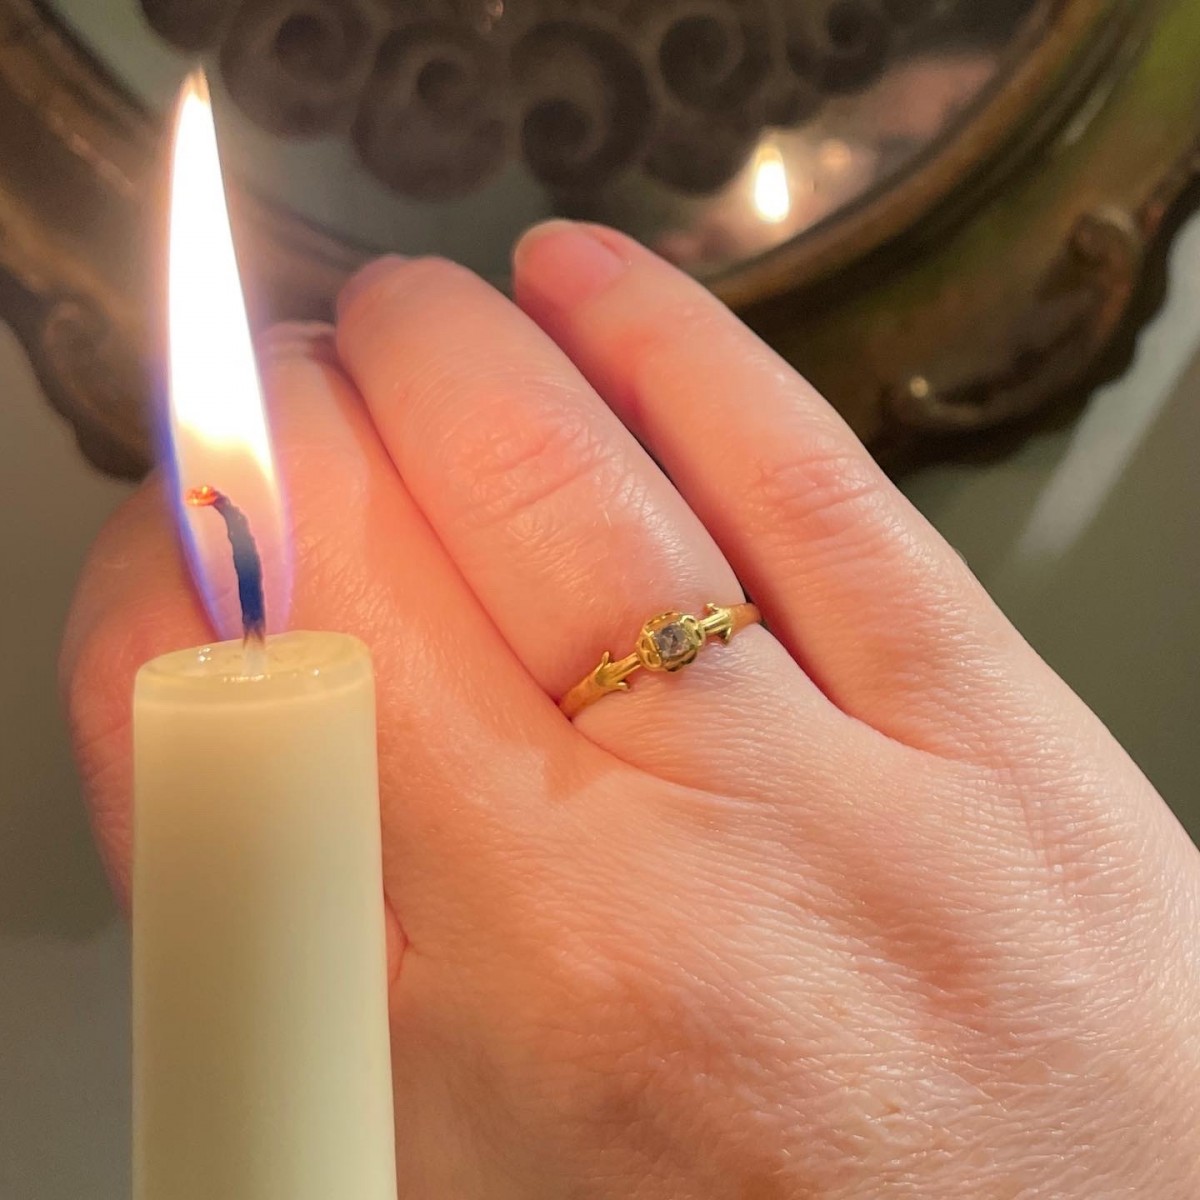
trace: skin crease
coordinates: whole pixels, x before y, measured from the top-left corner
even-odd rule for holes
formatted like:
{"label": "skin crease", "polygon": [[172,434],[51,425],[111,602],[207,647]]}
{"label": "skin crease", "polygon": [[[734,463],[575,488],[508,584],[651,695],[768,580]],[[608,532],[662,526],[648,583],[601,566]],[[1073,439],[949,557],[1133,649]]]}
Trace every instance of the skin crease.
{"label": "skin crease", "polygon": [[[297,536],[296,627],[346,629],[371,645],[377,669],[400,1195],[415,1200],[901,1198],[1131,1197],[1180,1200],[1200,1195],[1200,859],[1159,798],[1099,723],[1014,633],[953,553],[881,475],[829,407],[700,288],[614,232],[554,223],[528,234],[516,253],[516,307],[460,268],[434,261],[375,263],[346,289],[337,327],[281,327],[263,343],[263,369]],[[119,894],[128,894],[131,678],[141,661],[209,636],[179,558],[159,482],[150,481],[103,532],[85,572],[63,647],[62,678],[98,841]],[[742,581],[771,627],[749,629],[673,678],[646,676],[567,723],[552,702],[608,649],[623,653],[653,612],[740,599]]]}

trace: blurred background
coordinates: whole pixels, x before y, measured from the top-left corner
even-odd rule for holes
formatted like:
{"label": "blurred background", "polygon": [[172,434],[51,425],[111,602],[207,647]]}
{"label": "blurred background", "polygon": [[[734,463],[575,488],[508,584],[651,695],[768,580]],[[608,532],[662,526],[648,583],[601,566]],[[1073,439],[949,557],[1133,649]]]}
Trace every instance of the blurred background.
{"label": "blurred background", "polygon": [[162,109],[196,54],[213,73],[255,317],[321,314],[342,276],[374,249],[435,250],[463,259],[503,285],[509,244],[528,222],[559,211],[617,222],[704,278],[826,391],[1036,648],[1099,713],[1195,835],[1200,835],[1200,536],[1200,218],[1191,219],[1200,146],[1200,16],[1189,3],[1046,0],[639,4],[391,3],[350,0],[185,4],[130,0],[0,0],[0,478],[7,501],[0,524],[0,616],[7,673],[0,705],[0,1197],[111,1200],[129,1195],[129,943],[92,849],[57,702],[54,661],[72,587],[92,537],[147,464],[160,354],[155,342]]}

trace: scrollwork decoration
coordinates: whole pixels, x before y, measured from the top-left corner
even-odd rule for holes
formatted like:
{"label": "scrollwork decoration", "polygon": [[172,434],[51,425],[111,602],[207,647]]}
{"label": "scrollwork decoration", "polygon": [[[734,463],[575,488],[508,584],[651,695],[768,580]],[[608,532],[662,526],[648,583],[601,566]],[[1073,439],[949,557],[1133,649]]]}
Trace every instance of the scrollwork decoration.
{"label": "scrollwork decoration", "polygon": [[519,113],[522,157],[534,176],[558,194],[589,192],[604,185],[615,173],[640,160],[653,135],[657,115],[638,48],[614,22],[563,20],[539,22],[527,31],[514,48],[511,63]]}
{"label": "scrollwork decoration", "polygon": [[399,194],[430,201],[467,195],[484,186],[508,160],[519,159],[538,180],[559,197],[599,188],[635,166],[681,192],[703,194],[721,189],[736,173],[766,126],[796,124],[815,114],[825,97],[868,86],[886,64],[891,48],[931,7],[923,0],[658,0],[386,0],[141,0],[152,27],[171,43],[189,50],[216,49],[229,92],[248,117],[273,134],[298,137],[349,131],[366,169]]}
{"label": "scrollwork decoration", "polygon": [[956,380],[941,378],[936,371],[916,375],[885,394],[885,404],[899,424],[933,434],[959,434],[992,427],[1030,414],[1074,380],[1114,337],[1128,306],[1141,273],[1146,244],[1138,221],[1127,213],[1112,207],[1081,214],[1059,259],[1049,268],[1027,310],[1017,315],[1005,339],[1004,360],[969,377]]}
{"label": "scrollwork decoration", "polygon": [[129,408],[128,397],[139,393],[145,386],[145,367],[126,331],[115,328],[99,308],[82,296],[64,296],[51,303],[24,337],[32,364],[50,401],[73,422],[77,438],[85,454],[97,465],[117,476],[133,475],[144,469],[141,450],[152,440],[147,412]]}
{"label": "scrollwork decoration", "polygon": [[468,26],[421,19],[399,27],[389,35],[369,79],[353,128],[353,139],[363,161],[376,177],[400,194],[423,200],[435,200],[468,193],[487,183],[509,157],[512,132],[506,105],[503,62],[495,45]]}
{"label": "scrollwork decoration", "polygon": [[383,13],[368,0],[247,0],[229,23],[220,54],[221,71],[231,96],[249,117],[270,133],[288,136],[310,136],[345,129],[358,110],[387,27]]}

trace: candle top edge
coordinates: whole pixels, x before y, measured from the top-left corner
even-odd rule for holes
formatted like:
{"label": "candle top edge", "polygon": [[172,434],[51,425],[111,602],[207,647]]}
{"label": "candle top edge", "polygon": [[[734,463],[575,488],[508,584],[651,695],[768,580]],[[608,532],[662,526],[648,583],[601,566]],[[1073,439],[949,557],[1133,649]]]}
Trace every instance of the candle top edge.
{"label": "candle top edge", "polygon": [[166,653],[144,664],[138,671],[135,688],[140,697],[161,696],[197,698],[218,694],[223,701],[256,701],[318,690],[324,692],[355,686],[372,680],[372,664],[366,645],[352,635],[332,632],[291,631],[266,638],[265,650],[267,670],[263,675],[247,675],[244,645],[241,640],[219,642]]}

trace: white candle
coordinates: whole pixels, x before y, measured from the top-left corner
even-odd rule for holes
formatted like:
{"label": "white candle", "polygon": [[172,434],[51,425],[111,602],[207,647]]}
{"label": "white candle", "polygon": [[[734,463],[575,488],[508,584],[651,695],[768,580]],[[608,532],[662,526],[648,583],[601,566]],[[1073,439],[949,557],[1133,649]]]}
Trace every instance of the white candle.
{"label": "white candle", "polygon": [[193,566],[216,627],[232,634],[244,624],[248,639],[165,655],[141,668],[134,695],[134,1197],[140,1200],[394,1200],[396,1194],[373,684],[369,655],[356,639],[336,633],[282,633],[261,642],[264,623],[285,629],[289,594],[284,516],[234,257],[210,105],[202,76],[186,83],[177,116],[173,173],[169,289],[171,433],[178,486],[203,507],[181,510]]}
{"label": "white candle", "polygon": [[243,678],[240,642],[165,655],[142,668],[135,687],[134,961],[134,1197],[146,1200],[395,1200],[395,1182],[372,672],[365,647],[340,634],[290,633],[268,639],[268,675]]}

